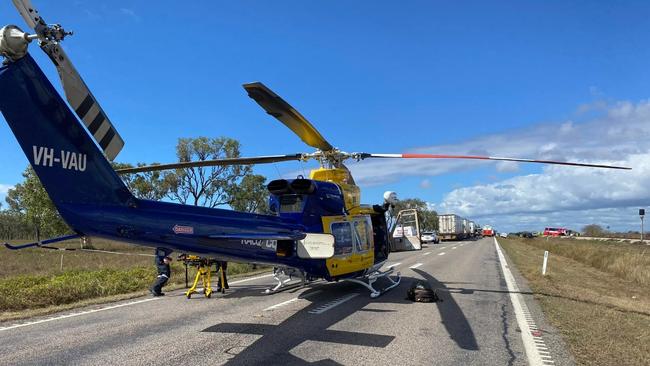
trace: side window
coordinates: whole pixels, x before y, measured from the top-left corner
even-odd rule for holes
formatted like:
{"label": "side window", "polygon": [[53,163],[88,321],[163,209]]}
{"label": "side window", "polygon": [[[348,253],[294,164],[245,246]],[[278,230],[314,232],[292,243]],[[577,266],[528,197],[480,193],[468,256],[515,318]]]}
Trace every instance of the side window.
{"label": "side window", "polygon": [[353,249],[353,244],[352,231],[351,226],[349,222],[337,222],[331,224],[331,232],[335,239],[335,250],[334,255],[344,255],[352,253]]}
{"label": "side window", "polygon": [[365,221],[354,221],[353,223],[356,233],[357,240],[358,244],[358,251],[363,252],[369,250],[371,245],[370,230],[368,223]]}

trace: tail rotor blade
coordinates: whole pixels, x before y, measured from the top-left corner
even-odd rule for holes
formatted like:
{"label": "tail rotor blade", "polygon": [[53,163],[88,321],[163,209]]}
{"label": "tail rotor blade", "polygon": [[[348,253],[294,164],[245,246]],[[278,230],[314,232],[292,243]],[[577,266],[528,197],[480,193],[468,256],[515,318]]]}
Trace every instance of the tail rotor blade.
{"label": "tail rotor blade", "polygon": [[15,6],[27,24],[30,28],[35,29],[38,23],[43,21],[38,14],[38,12],[32,5],[30,0],[12,0]]}
{"label": "tail rotor blade", "polygon": [[57,42],[42,45],[42,48],[48,55],[55,65],[62,83],[66,97],[69,103],[79,117],[110,160],[114,160],[124,145],[124,141],[115,128],[69,59],[67,55]]}
{"label": "tail rotor blade", "polygon": [[48,25],[33,6],[30,0],[12,0],[15,6],[29,27],[33,28],[40,42],[41,49],[47,54],[54,64],[61,80],[67,101],[74,110],[109,159],[113,160],[124,146],[124,142],[87,86],[59,43],[71,32],[66,32],[59,24]]}
{"label": "tail rotor blade", "polygon": [[594,164],[571,162],[546,160],[528,159],[523,158],[501,157],[466,155],[455,155],[433,154],[379,154],[361,153],[356,155],[362,160],[368,158],[390,158],[413,159],[454,159],[477,160],[510,161],[515,162],[534,163],[571,166],[587,167],[611,169],[631,170],[633,168],[619,166],[598,164]]}

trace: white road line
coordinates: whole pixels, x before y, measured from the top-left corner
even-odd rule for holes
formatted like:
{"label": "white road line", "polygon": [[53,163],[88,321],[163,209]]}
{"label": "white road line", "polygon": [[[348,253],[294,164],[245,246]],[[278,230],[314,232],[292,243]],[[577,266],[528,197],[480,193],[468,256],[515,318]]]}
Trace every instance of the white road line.
{"label": "white road line", "polygon": [[387,268],[391,268],[399,266],[401,263],[402,262],[398,262],[396,263],[392,263],[394,264],[387,265]]}
{"label": "white road line", "polygon": [[337,306],[342,304],[359,295],[359,293],[352,293],[347,295],[333,300],[310,311],[308,312],[311,314],[321,314]]}
{"label": "white road line", "polygon": [[[155,298],[149,298],[130,302],[116,305],[114,305],[86,311],[75,311],[64,315],[54,316],[35,321],[30,321],[5,327],[0,327],[0,331],[4,331],[22,327],[44,323],[52,321],[74,317],[98,312],[138,304],[161,299],[157,297]],[[273,274],[268,274],[230,282],[231,285],[234,285],[273,276]]]}
{"label": "white road line", "polygon": [[102,311],[109,310],[117,308],[129,306],[151,301],[159,300],[161,298],[158,297],[154,298],[149,298],[116,305],[95,309],[79,312],[72,313],[48,318],[45,319],[18,324],[2,328],[0,328],[0,331],[4,331],[8,330],[27,326],[32,325],[39,324],[62,319],[69,318]]}
{"label": "white road line", "polygon": [[306,299],[323,291],[319,290],[316,291],[312,292],[302,297],[297,297],[283,302],[269,307],[264,309],[263,311],[268,311],[276,309],[289,304],[297,301],[301,299]]}
{"label": "white road line", "polygon": [[241,280],[235,281],[233,281],[229,283],[230,285],[235,284],[247,282],[259,279],[270,277],[274,276],[273,275],[272,273],[268,274],[254,277],[246,278]]}
{"label": "white road line", "polygon": [[440,256],[445,255],[445,252],[442,252],[438,254]]}
{"label": "white road line", "polygon": [[423,265],[423,263],[418,263],[414,265],[409,267],[410,269],[414,269],[419,267]]}
{"label": "white road line", "polygon": [[543,361],[537,348],[542,348],[539,344],[535,344],[532,334],[527,322],[526,322],[523,309],[526,308],[526,313],[528,313],[527,307],[520,293],[515,279],[510,270],[496,238],[494,238],[495,245],[502,271],[504,276],[516,317],[518,325],[521,330],[521,335],[529,365],[534,366],[543,365]]}
{"label": "white road line", "polygon": [[426,252],[428,253],[424,253],[423,256],[426,256],[431,254],[433,252]]}

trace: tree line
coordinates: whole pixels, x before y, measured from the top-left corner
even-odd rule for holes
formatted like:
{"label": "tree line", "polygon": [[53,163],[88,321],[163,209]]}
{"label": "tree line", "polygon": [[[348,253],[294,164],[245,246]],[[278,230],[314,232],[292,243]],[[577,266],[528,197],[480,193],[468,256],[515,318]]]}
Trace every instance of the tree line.
{"label": "tree line", "polygon": [[[237,211],[260,213],[268,213],[268,192],[265,185],[267,179],[260,175],[253,174],[251,166],[243,165],[201,167],[120,175],[122,179],[134,195],[140,199],[157,200],[165,199],[179,203],[213,208],[223,206],[228,206]],[[7,207],[0,211],[0,239],[8,240],[23,239],[35,239],[37,227],[42,237],[56,236],[71,233],[71,229],[63,221],[32,168],[29,165],[23,173],[23,181],[8,191],[6,199]],[[205,137],[196,138],[179,138],[176,148],[177,161],[182,162],[199,161],[240,157],[241,144],[236,140],[226,137],[211,138]],[[417,209],[421,231],[438,230],[438,220],[436,212],[428,209],[426,202],[419,199],[403,199],[396,204],[394,214],[404,209]],[[112,162],[114,169],[132,168],[132,164]],[[142,166],[147,164],[139,163],[135,166]]]}
{"label": "tree line", "polygon": [[[180,203],[213,208],[227,205],[238,211],[261,213],[267,213],[268,192],[265,186],[265,177],[253,174],[251,166],[241,165],[203,167],[131,174],[125,174],[120,176],[133,194],[140,199],[157,200],[166,199]],[[58,213],[31,166],[23,172],[23,181],[9,191],[5,200],[8,206],[0,212],[0,238],[7,240],[22,239],[34,239],[37,227],[42,237],[61,235],[72,232]],[[236,140],[226,137],[211,138],[205,137],[196,138],[179,138],[176,148],[178,162],[198,161],[240,157],[241,144]],[[117,169],[133,167],[132,164],[112,162],[113,167]],[[146,165],[138,162],[137,166]]]}

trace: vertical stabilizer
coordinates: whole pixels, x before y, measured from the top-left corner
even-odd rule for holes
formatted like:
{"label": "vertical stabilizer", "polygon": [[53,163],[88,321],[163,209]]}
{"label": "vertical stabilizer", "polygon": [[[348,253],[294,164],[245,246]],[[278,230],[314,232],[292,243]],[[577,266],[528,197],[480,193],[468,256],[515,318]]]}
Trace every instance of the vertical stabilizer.
{"label": "vertical stabilizer", "polygon": [[29,54],[21,59],[0,68],[0,109],[24,152],[53,202],[65,218],[65,205],[98,205],[102,206],[119,205],[128,205],[134,198],[90,136]]}

